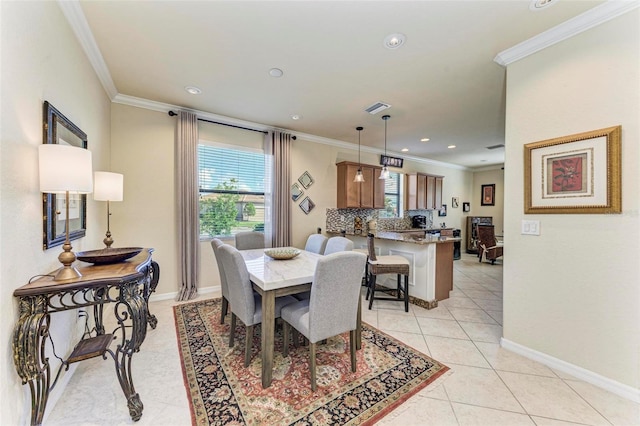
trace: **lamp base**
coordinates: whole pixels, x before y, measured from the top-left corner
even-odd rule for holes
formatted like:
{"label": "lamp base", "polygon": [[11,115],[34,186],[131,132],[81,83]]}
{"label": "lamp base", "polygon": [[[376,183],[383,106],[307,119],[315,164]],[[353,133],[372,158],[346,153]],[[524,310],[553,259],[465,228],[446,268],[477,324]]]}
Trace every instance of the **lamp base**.
{"label": "lamp base", "polygon": [[83,276],[75,267],[71,266],[65,266],[60,268],[54,277],[55,282],[56,281],[66,280],[77,279]]}
{"label": "lamp base", "polygon": [[106,236],[103,240],[103,242],[108,250],[111,246],[112,245],[114,241],[111,236],[111,234],[108,230],[106,234]]}
{"label": "lamp base", "polygon": [[[74,267],[72,265],[76,258],[75,254],[71,251],[72,247],[68,239],[68,231],[67,234],[67,239],[63,245],[63,252],[58,256],[58,260],[63,264],[63,268],[59,269],[54,278],[55,281],[63,280],[76,279],[82,276],[80,272]],[[68,228],[68,220],[67,222],[67,230]],[[68,218],[68,211],[67,216]]]}

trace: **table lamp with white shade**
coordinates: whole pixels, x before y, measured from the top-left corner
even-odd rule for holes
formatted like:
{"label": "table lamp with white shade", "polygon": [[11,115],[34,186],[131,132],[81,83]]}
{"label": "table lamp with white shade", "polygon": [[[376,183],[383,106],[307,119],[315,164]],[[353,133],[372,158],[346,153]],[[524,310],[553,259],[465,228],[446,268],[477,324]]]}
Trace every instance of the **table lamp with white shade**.
{"label": "table lamp with white shade", "polygon": [[94,172],[94,185],[93,198],[97,201],[107,201],[107,230],[105,239],[103,241],[107,249],[111,248],[113,241],[110,230],[110,201],[123,201],[123,175],[118,173],[99,171]]}
{"label": "table lamp with white shade", "polygon": [[65,193],[65,231],[66,237],[62,252],[57,259],[64,265],[55,275],[54,280],[62,280],[75,279],[81,277],[80,272],[72,265],[76,258],[75,254],[71,251],[72,247],[69,238],[69,193],[87,194],[92,192],[93,188],[92,175],[92,156],[89,150],[73,146],[58,144],[44,144],[39,146],[39,173],[40,191],[44,193]]}

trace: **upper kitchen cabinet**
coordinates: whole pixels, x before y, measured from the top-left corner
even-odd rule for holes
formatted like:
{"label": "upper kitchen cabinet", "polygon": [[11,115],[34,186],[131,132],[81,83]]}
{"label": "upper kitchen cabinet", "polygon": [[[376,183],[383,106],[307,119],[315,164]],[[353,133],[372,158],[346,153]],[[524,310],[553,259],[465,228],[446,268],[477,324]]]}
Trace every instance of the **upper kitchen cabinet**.
{"label": "upper kitchen cabinet", "polygon": [[405,186],[406,190],[405,201],[405,210],[436,210],[442,208],[442,198],[443,176],[430,175],[419,173],[405,174]]}
{"label": "upper kitchen cabinet", "polygon": [[[337,208],[361,208],[384,209],[384,201],[385,181],[379,179],[381,167],[374,166],[349,162],[341,162],[337,164]],[[361,167],[365,182],[354,182],[354,178],[359,167]]]}

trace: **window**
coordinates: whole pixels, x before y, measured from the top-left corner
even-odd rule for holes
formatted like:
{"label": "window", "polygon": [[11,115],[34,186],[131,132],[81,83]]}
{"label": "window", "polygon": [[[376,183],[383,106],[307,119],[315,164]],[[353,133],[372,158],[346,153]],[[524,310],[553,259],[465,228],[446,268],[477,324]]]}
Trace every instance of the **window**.
{"label": "window", "polygon": [[391,172],[389,179],[385,179],[385,209],[379,211],[379,218],[389,218],[400,217],[401,211],[401,193],[400,174],[398,173]]}
{"label": "window", "polygon": [[219,145],[199,144],[198,149],[199,174],[200,216],[200,235],[205,238],[223,236],[230,236],[238,232],[253,230],[264,231],[265,205],[264,199],[265,189],[265,154],[256,150],[238,148]]}

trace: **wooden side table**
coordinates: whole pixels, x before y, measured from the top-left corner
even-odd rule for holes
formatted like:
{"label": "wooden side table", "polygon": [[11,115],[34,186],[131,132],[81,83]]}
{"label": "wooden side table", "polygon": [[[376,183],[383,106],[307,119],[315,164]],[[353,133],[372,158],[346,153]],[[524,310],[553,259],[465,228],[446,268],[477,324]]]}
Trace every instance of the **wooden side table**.
{"label": "wooden side table", "polygon": [[[126,399],[131,418],[136,421],[142,417],[143,405],[134,387],[131,371],[131,358],[139,349],[146,336],[148,323],[154,329],[158,320],[148,311],[148,299],[157,286],[159,278],[159,265],[152,260],[153,249],[147,248],[130,260],[119,263],[106,265],[89,265],[78,268],[83,276],[74,280],[54,281],[52,276],[45,276],[14,290],[14,297],[19,298],[19,319],[15,325],[12,344],[14,364],[23,384],[28,384],[31,396],[31,425],[38,425],[42,423],[51,385],[51,375],[49,362],[45,355],[45,345],[49,332],[52,313],[92,306],[94,312],[95,334],[79,342],[68,359],[63,362],[63,366],[97,356],[105,357],[109,353],[115,362],[116,374]],[[114,307],[115,318],[119,326],[110,334],[105,333],[102,315],[104,306],[111,303]],[[115,339],[117,342],[116,350],[112,350],[108,347]]]}

